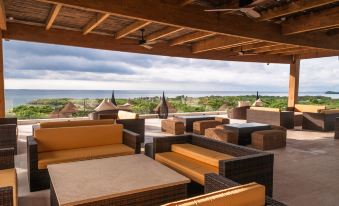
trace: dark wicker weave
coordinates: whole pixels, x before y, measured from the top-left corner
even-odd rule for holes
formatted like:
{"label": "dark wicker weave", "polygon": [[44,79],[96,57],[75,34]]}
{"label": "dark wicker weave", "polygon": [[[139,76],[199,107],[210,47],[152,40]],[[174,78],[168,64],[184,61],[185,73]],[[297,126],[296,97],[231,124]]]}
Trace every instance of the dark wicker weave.
{"label": "dark wicker weave", "polygon": [[215,120],[215,116],[205,115],[197,116],[176,116],[175,115],[174,120],[176,120],[184,122],[185,128],[186,128],[186,132],[193,132],[193,123],[197,121],[210,120]]}
{"label": "dark wicker weave", "polygon": [[247,122],[254,122],[267,124],[276,125],[282,126],[288,129],[293,129],[294,127],[294,112],[292,111],[283,111],[279,112],[271,111],[265,111],[252,109],[248,109],[247,112]]}
{"label": "dark wicker weave", "polygon": [[335,127],[335,139],[339,139],[339,117],[336,118]]}
{"label": "dark wicker weave", "polygon": [[124,129],[131,131],[140,135],[141,139],[141,142],[144,142],[145,132],[145,119],[118,119],[116,120],[117,124],[122,124],[124,127]]}
{"label": "dark wicker weave", "polygon": [[13,146],[15,154],[17,154],[17,118],[0,118],[0,148],[12,148]]}
{"label": "dark wicker weave", "polygon": [[304,112],[303,114],[302,129],[314,130],[321,131],[334,131],[335,127],[335,120],[338,116],[339,118],[339,113],[328,114],[322,113],[316,113]]}
{"label": "dark wicker weave", "polygon": [[252,182],[256,182],[266,186],[266,195],[272,196],[273,180],[273,171],[274,155],[272,154],[249,148],[202,137],[194,134],[187,134],[187,135],[153,138],[153,144],[148,144],[145,149],[146,149],[145,154],[146,154],[154,159],[155,153],[170,152],[172,144],[179,144],[188,143],[212,150],[227,154],[234,156],[234,159],[219,161],[219,174],[242,184]]}
{"label": "dark wicker weave", "polygon": [[[78,206],[113,206],[111,205],[118,206],[151,206],[160,205],[171,202],[187,198],[187,192],[186,183],[181,185],[172,186],[159,189],[150,190],[118,197],[102,200],[88,203],[80,204],[75,204]],[[50,194],[51,202],[51,206],[59,206],[58,200],[57,200],[55,192],[51,184],[51,196]]]}
{"label": "dark wicker weave", "polygon": [[[27,139],[27,155],[28,173],[28,177],[29,181],[30,189],[31,192],[36,191],[47,189],[50,187],[50,178],[47,169],[38,169],[38,145],[33,136],[28,136]],[[123,130],[123,144],[124,144],[134,149],[135,149],[135,154],[139,154],[141,149],[141,140],[142,140],[139,134],[127,130]]]}
{"label": "dark wicker weave", "polygon": [[[206,174],[205,177],[205,193],[209,193],[233,187],[240,185],[240,184],[231,180],[216,174]],[[287,205],[277,201],[267,196],[266,197],[266,206],[287,206]]]}
{"label": "dark wicker weave", "polygon": [[228,117],[228,118],[235,119],[241,119],[246,120],[247,115],[246,114],[247,109],[251,108],[249,107],[251,106],[245,106],[243,107],[236,107],[231,109],[227,111]]}
{"label": "dark wicker weave", "polygon": [[[0,149],[0,169],[7,169],[14,168],[14,148],[4,148]],[[13,187],[9,186],[7,187],[0,187],[0,205],[3,206],[13,206]]]}

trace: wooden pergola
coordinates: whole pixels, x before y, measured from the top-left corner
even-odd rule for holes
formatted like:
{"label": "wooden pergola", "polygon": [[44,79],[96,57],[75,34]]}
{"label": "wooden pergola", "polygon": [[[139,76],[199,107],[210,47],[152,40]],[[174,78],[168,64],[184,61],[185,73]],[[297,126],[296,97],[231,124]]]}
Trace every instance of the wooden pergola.
{"label": "wooden pergola", "polygon": [[[300,59],[306,59],[339,55],[339,0],[191,0],[73,0],[0,0],[0,20],[1,38],[11,40],[18,40],[74,46],[137,53],[192,58],[232,61],[275,63],[290,64],[290,78],[288,106],[292,108],[297,101],[298,93],[300,66]],[[5,115],[2,42],[0,52],[0,117]],[[144,29],[144,41],[140,41],[141,37],[140,29]]]}

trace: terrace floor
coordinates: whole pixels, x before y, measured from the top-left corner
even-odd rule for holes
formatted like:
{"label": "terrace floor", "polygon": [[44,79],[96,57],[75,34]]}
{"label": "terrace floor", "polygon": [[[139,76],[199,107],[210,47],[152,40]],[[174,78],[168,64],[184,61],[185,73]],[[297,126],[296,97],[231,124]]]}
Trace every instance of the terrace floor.
{"label": "terrace floor", "polygon": [[[339,197],[338,193],[339,189],[339,140],[334,140],[334,136],[333,132],[324,132],[302,131],[297,129],[288,131],[287,148],[272,151],[275,155],[274,178],[274,198],[291,206],[335,206],[339,204]],[[32,133],[32,125],[21,125],[19,129],[18,155],[16,157],[16,166],[18,174],[19,188],[19,204],[22,206],[42,206],[49,205],[49,190],[30,193],[28,187],[27,170],[26,137]],[[157,119],[146,119],[146,141],[151,141],[152,136],[162,136],[160,129],[160,121]],[[239,122],[232,119],[231,122]]]}

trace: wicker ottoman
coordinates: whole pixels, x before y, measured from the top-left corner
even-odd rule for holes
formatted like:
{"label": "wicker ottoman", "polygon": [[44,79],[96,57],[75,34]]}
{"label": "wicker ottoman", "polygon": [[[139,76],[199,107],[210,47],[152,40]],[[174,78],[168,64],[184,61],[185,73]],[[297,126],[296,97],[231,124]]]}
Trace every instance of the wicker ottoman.
{"label": "wicker ottoman", "polygon": [[285,127],[281,126],[274,125],[270,125],[272,130],[280,130],[286,132],[287,132],[287,129]]}
{"label": "wicker ottoman", "polygon": [[226,131],[225,129],[215,128],[209,128],[205,130],[205,137],[213,139],[220,141],[226,142],[234,144],[236,144],[238,143],[238,139],[236,134],[235,133],[230,131]]}
{"label": "wicker ottoman", "polygon": [[251,135],[252,145],[250,145],[254,148],[261,150],[268,150],[286,147],[286,132],[279,130],[264,130],[260,131],[257,131],[252,133]]}
{"label": "wicker ottoman", "polygon": [[164,132],[176,135],[183,134],[184,134],[185,128],[184,123],[180,121],[176,120],[168,119],[161,121],[161,128],[162,132]]}
{"label": "wicker ottoman", "polygon": [[214,117],[216,118],[214,119],[222,124],[229,124],[230,122],[229,118],[218,116],[220,117]]}
{"label": "wicker ottoman", "polygon": [[201,135],[204,135],[205,134],[205,130],[209,128],[215,128],[217,126],[222,124],[218,121],[214,120],[204,120],[202,121],[197,121],[193,123],[193,133]]}

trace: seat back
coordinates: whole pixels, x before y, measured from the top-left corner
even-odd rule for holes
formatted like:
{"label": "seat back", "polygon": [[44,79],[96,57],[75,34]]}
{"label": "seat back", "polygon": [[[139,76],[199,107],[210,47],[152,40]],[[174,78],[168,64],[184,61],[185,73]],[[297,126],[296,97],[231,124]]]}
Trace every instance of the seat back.
{"label": "seat back", "polygon": [[294,111],[297,112],[305,112],[318,113],[320,109],[321,110],[325,110],[326,108],[326,106],[322,105],[308,105],[296,104],[294,108]]}
{"label": "seat back", "polygon": [[217,206],[265,206],[265,187],[256,183],[250,183],[243,185],[234,187],[218,191],[187,199],[167,204],[163,206],[212,206],[210,205]]}
{"label": "seat back", "polygon": [[81,148],[97,146],[109,145],[114,144],[122,144],[123,125],[117,124],[111,125],[103,125],[85,126],[71,127],[49,128],[43,128],[35,130],[35,138],[37,142],[38,146],[38,152],[44,152],[62,150]]}
{"label": "seat back", "polygon": [[66,121],[48,122],[44,122],[40,123],[40,128],[51,128],[68,127],[87,126],[96,125],[101,125],[114,124],[115,122],[115,120],[111,119],[105,119],[103,120],[86,120],[70,121]]}
{"label": "seat back", "polygon": [[123,111],[124,110],[119,110],[118,115],[118,119],[137,119],[139,118],[139,114],[131,112]]}

